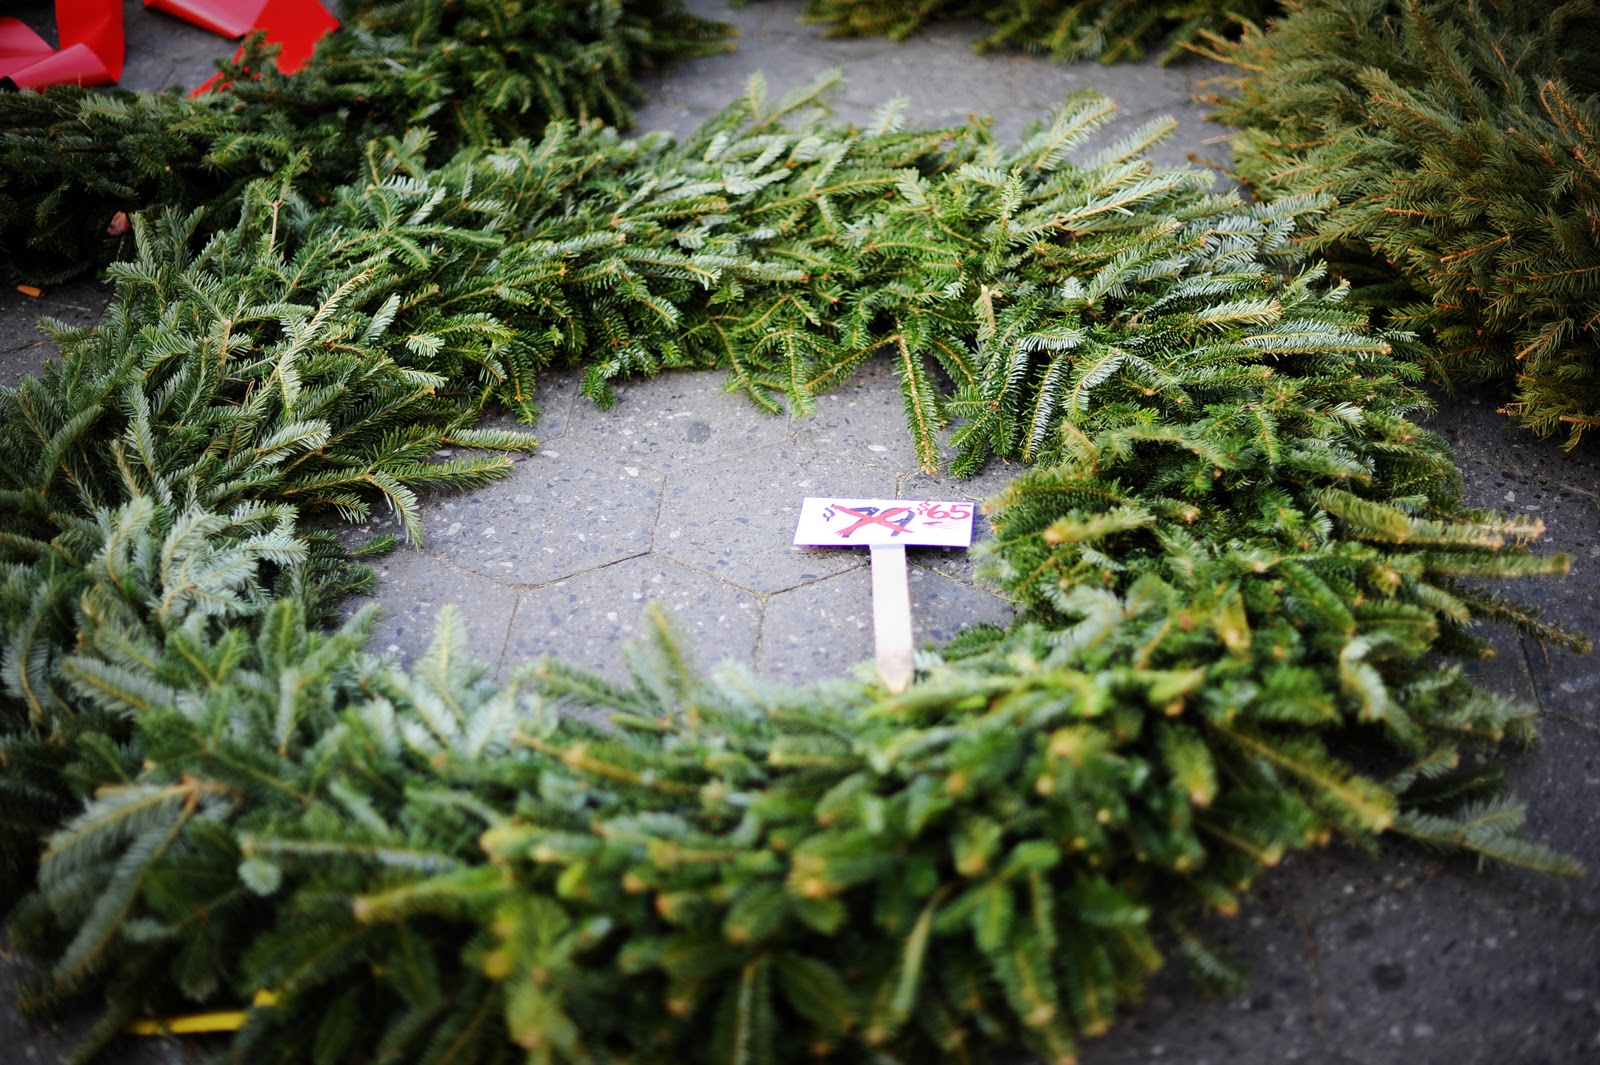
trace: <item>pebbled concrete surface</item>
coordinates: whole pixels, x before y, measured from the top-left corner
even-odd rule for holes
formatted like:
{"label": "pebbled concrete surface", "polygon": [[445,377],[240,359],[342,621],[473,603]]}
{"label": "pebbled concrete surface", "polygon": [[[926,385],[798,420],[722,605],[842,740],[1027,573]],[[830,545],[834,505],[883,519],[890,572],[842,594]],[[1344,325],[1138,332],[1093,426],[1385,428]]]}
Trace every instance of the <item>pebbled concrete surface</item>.
{"label": "pebbled concrete surface", "polygon": [[[520,458],[512,478],[473,493],[429,499],[424,506],[425,548],[400,550],[378,564],[386,619],[375,648],[407,659],[426,645],[437,609],[461,604],[475,648],[500,670],[543,653],[601,669],[612,665],[649,599],[667,604],[704,662],[731,659],[777,680],[842,674],[871,657],[870,593],[864,556],[789,547],[798,499],[809,491],[982,499],[1015,473],[996,463],[966,483],[915,472],[891,372],[871,364],[802,419],[765,416],[723,390],[720,374],[674,374],[626,385],[612,411],[594,410],[567,377],[547,382],[539,451]],[[1219,1002],[1202,998],[1174,966],[1111,1034],[1084,1047],[1083,1065],[1257,1065],[1293,1061],[1342,1065],[1558,1065],[1600,1061],[1600,879],[1563,882],[1509,871],[1479,871],[1394,844],[1378,860],[1341,848],[1292,858],[1257,888],[1239,915],[1204,930],[1254,974],[1246,990]],[[740,25],[739,51],[674,67],[649,80],[640,126],[687,131],[763,72],[775,98],[838,66],[848,80],[833,100],[839,117],[861,122],[893,95],[908,96],[910,121],[939,124],[990,114],[1001,137],[1013,138],[1075,88],[1093,87],[1118,99],[1124,118],[1112,135],[1160,115],[1178,116],[1181,128],[1154,156],[1162,163],[1227,159],[1226,144],[1191,96],[1219,71],[1210,63],[1064,66],[1026,55],[973,56],[973,25],[942,25],[905,44],[832,38],[800,21],[801,0],[768,0],[734,11],[721,0],[690,0],[690,9]],[[1454,443],[1473,504],[1542,517],[1549,530],[1542,549],[1574,556],[1572,577],[1513,588],[1567,627],[1600,633],[1600,451],[1591,445],[1570,453],[1508,429],[1489,392],[1444,397],[1431,425]],[[1600,867],[1600,666],[1502,633],[1498,657],[1473,669],[1490,688],[1539,705],[1545,741],[1510,765],[1510,785],[1528,804],[1528,834]],[[126,0],[129,59],[124,86],[197,85],[232,44]],[[965,552],[912,552],[913,607],[920,641],[942,640],[969,621],[1006,621],[1010,605],[975,580]],[[12,383],[53,351],[32,323],[41,314],[85,325],[104,308],[105,287],[86,279],[53,288],[37,300],[0,292],[0,383]],[[55,1062],[70,1048],[75,1028],[22,1029],[10,1008],[0,1012],[0,1062]],[[205,1046],[169,1039],[127,1043],[108,1059],[119,1065],[201,1061]],[[48,35],[52,5],[31,0],[10,8]],[[10,1003],[18,967],[0,964],[0,996]]]}

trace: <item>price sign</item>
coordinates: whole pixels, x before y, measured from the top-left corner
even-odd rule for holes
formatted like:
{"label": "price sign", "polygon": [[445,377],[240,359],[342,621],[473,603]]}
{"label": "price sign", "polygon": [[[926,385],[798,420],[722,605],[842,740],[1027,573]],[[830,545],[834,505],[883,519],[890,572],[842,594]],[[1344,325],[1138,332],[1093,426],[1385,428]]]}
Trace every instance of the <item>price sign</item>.
{"label": "price sign", "polygon": [[869,546],[891,544],[918,546],[964,548],[970,546],[975,505],[969,501],[891,500],[829,496],[804,498],[794,540],[795,545],[816,546]]}
{"label": "price sign", "polygon": [[870,548],[876,658],[878,673],[891,693],[903,692],[909,685],[914,673],[913,640],[905,546],[964,548],[971,544],[974,504],[966,501],[892,500],[830,496],[804,498],[794,540],[798,546],[863,547]]}

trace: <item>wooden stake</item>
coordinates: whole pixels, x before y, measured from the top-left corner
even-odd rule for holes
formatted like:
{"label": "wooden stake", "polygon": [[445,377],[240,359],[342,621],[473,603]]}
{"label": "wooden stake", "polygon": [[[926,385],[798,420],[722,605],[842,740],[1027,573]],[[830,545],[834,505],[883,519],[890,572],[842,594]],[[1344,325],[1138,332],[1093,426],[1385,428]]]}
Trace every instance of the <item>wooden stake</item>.
{"label": "wooden stake", "polygon": [[897,694],[906,690],[913,676],[913,651],[910,602],[904,544],[871,545],[872,596],[876,663],[879,675],[891,693]]}

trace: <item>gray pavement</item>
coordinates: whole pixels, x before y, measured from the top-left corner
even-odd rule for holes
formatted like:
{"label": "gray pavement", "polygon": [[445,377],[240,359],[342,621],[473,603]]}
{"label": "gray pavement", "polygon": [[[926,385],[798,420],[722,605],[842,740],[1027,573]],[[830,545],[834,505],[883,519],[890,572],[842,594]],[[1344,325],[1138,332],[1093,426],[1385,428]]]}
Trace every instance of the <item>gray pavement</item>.
{"label": "gray pavement", "polygon": [[[916,473],[891,373],[872,364],[805,418],[765,416],[724,390],[721,374],[672,374],[624,385],[612,411],[596,411],[566,376],[547,381],[539,451],[520,457],[510,478],[471,493],[426,499],[423,548],[403,548],[378,564],[386,618],[375,647],[408,659],[425,646],[439,607],[461,604],[476,651],[502,671],[541,653],[614,670],[620,642],[637,632],[644,603],[664,602],[705,664],[729,659],[784,681],[845,674],[871,657],[870,590],[862,553],[789,547],[800,497],[823,493],[983,499],[1015,473],[996,463],[968,482]],[[1374,1065],[1552,1065],[1600,1061],[1600,879],[1570,883],[1447,862],[1395,845],[1378,860],[1338,849],[1291,859],[1260,884],[1238,916],[1208,930],[1254,973],[1246,991],[1227,1001],[1203,1000],[1177,972],[1165,973],[1113,1033],[1084,1047],[1083,1065],[1178,1061],[1194,1065],[1295,1061]],[[1179,118],[1179,132],[1155,154],[1164,163],[1226,158],[1226,146],[1191,95],[1219,70],[1211,64],[1066,66],[1023,55],[973,56],[974,26],[945,25],[904,44],[832,38],[801,21],[799,0],[768,0],[734,11],[721,0],[690,0],[690,9],[739,24],[738,52],[675,66],[650,80],[640,126],[686,132],[763,72],[775,97],[837,67],[847,80],[833,101],[840,118],[862,120],[896,94],[909,98],[908,119],[929,125],[990,114],[1001,137],[1013,138],[1075,88],[1094,87],[1119,101],[1123,128],[1160,114]],[[1508,430],[1489,393],[1446,397],[1431,424],[1454,443],[1473,504],[1542,517],[1550,530],[1541,549],[1575,556],[1572,577],[1510,589],[1543,604],[1554,621],[1600,635],[1600,448],[1569,452]],[[1497,659],[1473,667],[1490,688],[1536,703],[1544,713],[1543,742],[1511,763],[1511,786],[1529,805],[1529,835],[1600,865],[1600,666],[1502,632]],[[964,623],[1009,619],[1009,603],[977,580],[965,553],[928,550],[912,554],[913,609],[919,642],[945,640]],[[128,87],[198,84],[232,45],[128,0]],[[51,353],[31,323],[39,314],[90,322],[105,304],[104,286],[86,281],[58,286],[37,300],[0,292],[0,382],[13,381]],[[0,1015],[0,1061],[54,1061],[71,1031],[20,1032],[9,1010]],[[150,1040],[118,1055],[124,1065],[196,1060],[196,1047]],[[23,16],[47,25],[49,5],[33,2]]]}

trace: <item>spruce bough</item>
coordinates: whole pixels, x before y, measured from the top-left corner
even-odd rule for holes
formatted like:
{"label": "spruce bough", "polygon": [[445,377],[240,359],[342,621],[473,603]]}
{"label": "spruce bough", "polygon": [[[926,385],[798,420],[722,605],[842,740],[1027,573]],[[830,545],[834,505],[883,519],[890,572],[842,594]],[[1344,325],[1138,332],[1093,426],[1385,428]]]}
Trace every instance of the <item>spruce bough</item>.
{"label": "spruce bough", "polygon": [[1600,41],[1600,10],[1591,2],[1523,4],[1486,0],[1465,4],[1415,0],[1320,0],[1291,4],[1282,18],[1232,44],[1216,43],[1215,56],[1239,66],[1238,92],[1219,99],[1219,118],[1240,131],[1233,144],[1239,172],[1259,196],[1330,195],[1338,201],[1304,238],[1311,252],[1329,258],[1378,317],[1421,335],[1431,367],[1450,379],[1499,382],[1508,394],[1504,412],[1539,435],[1564,435],[1571,447],[1600,419],[1600,105],[1593,54]]}
{"label": "spruce bough", "polygon": [[1105,63],[1139,59],[1151,43],[1163,44],[1162,63],[1183,55],[1187,47],[1207,33],[1229,32],[1245,21],[1258,22],[1280,10],[1276,0],[1013,0],[999,4],[960,0],[808,0],[807,20],[826,23],[834,33],[867,36],[883,35],[901,41],[934,20],[984,18],[993,28],[975,43],[979,52],[998,47],[1014,47],[1049,53],[1054,59],[1073,60],[1094,57]]}
{"label": "spruce bough", "polygon": [[[118,296],[100,327],[56,332],[62,359],[3,396],[3,485],[5,786],[26,812],[4,837],[13,868],[38,871],[9,924],[15,942],[52,965],[30,1008],[99,992],[109,1008],[91,1043],[112,1038],[131,1017],[274,991],[233,1042],[250,1062],[673,1060],[968,1060],[1017,1041],[1067,1062],[1160,963],[1164,941],[1215,972],[1190,923],[1207,910],[1231,912],[1256,876],[1291,850],[1396,830],[1433,845],[1559,872],[1572,864],[1514,836],[1514,810],[1493,798],[1447,816],[1438,797],[1492,792],[1495,747],[1530,735],[1529,711],[1475,689],[1448,659],[1485,650],[1473,624],[1491,618],[1566,640],[1475,580],[1563,571],[1567,562],[1527,551],[1540,526],[1462,509],[1447,446],[1417,425],[1416,373],[1291,243],[1320,200],[1248,207],[1141,159],[1159,124],[1074,163],[1110,105],[1080,96],[1015,149],[994,146],[981,127],[903,132],[890,111],[866,131],[804,121],[805,94],[774,109],[756,87],[684,144],[557,123],[541,141],[473,148],[434,168],[423,137],[371,143],[353,179],[312,200],[292,169],[245,184],[232,222],[172,209],[136,219],[137,257],[112,269]],[[485,405],[504,400],[532,418],[540,369],[577,363],[596,399],[616,375],[716,364],[757,401],[800,406],[870,356],[895,360],[910,429],[928,465],[947,426],[963,470],[999,454],[1036,463],[994,502],[991,570],[1027,612],[1012,631],[977,629],[923,658],[920,682],[900,697],[858,680],[787,690],[733,671],[702,677],[662,626],[619,683],[546,661],[496,686],[465,652],[455,618],[411,671],[363,653],[370,614],[327,627],[337,596],[371,578],[304,517],[415,511],[417,489],[481,483],[526,436],[472,428]],[[429,460],[443,442],[484,453],[445,464]],[[607,729],[564,712],[606,710]]]}

